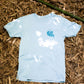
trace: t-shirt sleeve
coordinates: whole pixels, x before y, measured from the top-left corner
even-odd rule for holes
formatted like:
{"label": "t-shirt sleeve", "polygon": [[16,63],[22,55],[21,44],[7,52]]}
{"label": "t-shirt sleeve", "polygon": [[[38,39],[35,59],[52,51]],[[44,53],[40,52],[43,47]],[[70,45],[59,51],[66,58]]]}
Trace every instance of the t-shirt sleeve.
{"label": "t-shirt sleeve", "polygon": [[20,17],[6,24],[4,27],[7,31],[10,37],[21,37],[21,35],[22,35],[24,30],[23,27],[24,18],[22,17]]}
{"label": "t-shirt sleeve", "polygon": [[61,16],[62,24],[62,28],[64,29],[62,29],[64,33],[65,37],[71,37],[76,36],[79,31],[81,27],[82,26],[76,23],[77,22],[72,22],[65,18]]}

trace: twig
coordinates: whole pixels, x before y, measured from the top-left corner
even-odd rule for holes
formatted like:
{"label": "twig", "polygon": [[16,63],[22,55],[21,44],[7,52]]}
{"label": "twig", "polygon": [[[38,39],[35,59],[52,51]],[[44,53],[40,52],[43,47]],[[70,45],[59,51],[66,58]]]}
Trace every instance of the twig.
{"label": "twig", "polygon": [[74,18],[83,22],[84,22],[84,19],[81,18],[68,12],[61,9],[49,3],[45,2],[42,0],[35,0],[42,3],[50,7],[63,13],[66,15],[70,16]]}

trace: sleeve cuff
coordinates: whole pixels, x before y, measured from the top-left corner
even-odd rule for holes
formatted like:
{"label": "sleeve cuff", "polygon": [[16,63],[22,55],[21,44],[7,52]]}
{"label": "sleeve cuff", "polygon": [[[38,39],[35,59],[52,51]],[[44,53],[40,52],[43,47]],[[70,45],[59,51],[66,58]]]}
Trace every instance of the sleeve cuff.
{"label": "sleeve cuff", "polygon": [[81,27],[82,26],[76,23],[73,25],[74,30],[73,28],[75,34],[73,35],[76,36],[77,35]]}
{"label": "sleeve cuff", "polygon": [[11,30],[12,27],[11,22],[7,24],[4,26],[4,30],[5,28],[11,38],[12,36],[12,28]]}

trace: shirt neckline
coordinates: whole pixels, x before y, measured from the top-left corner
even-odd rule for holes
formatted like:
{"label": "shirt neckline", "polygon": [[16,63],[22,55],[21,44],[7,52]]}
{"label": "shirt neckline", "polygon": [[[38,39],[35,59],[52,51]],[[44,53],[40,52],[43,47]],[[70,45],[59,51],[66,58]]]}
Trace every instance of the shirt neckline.
{"label": "shirt neckline", "polygon": [[53,12],[48,13],[50,14],[44,15],[41,16],[36,13],[33,13],[34,15],[41,18],[46,17],[52,16],[56,14]]}

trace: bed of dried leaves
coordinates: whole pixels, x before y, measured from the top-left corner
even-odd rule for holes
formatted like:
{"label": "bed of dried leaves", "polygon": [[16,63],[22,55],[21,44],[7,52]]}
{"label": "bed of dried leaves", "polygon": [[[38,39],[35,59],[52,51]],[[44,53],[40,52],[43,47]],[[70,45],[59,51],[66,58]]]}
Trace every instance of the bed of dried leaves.
{"label": "bed of dried leaves", "polygon": [[[39,15],[44,15],[48,14],[52,11],[53,11],[57,14],[59,14],[68,19],[71,21],[77,22],[78,24],[82,25],[82,26],[76,37],[71,37],[65,38],[65,54],[66,60],[65,58],[66,66],[66,83],[63,84],[84,84],[84,23],[75,19],[65,15],[61,13],[56,10],[52,9],[41,3],[31,0],[0,0],[0,84],[35,84],[34,82],[23,82],[16,80],[16,76],[18,67],[18,59],[19,47],[21,38],[10,38],[7,31],[3,28],[4,25],[12,20],[25,15],[30,14],[35,12],[36,13]],[[45,1],[53,4],[60,8],[69,12],[82,18],[84,18],[84,0],[43,0]],[[43,83],[37,83],[36,81],[36,84],[41,84]],[[55,84],[61,84],[59,83],[52,83]],[[51,83],[47,83],[45,84],[49,84]]]}

